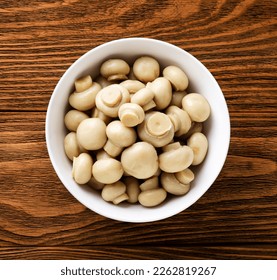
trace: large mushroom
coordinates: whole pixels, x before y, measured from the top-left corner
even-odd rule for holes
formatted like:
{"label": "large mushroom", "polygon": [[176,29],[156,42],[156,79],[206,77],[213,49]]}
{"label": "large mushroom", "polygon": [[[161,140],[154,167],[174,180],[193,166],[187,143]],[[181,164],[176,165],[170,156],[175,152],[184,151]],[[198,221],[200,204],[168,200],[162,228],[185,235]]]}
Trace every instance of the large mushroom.
{"label": "large mushroom", "polygon": [[158,156],[155,148],[150,144],[146,142],[137,142],[123,151],[121,155],[121,162],[124,170],[130,175],[138,179],[146,179],[151,177],[157,172],[158,168]]}

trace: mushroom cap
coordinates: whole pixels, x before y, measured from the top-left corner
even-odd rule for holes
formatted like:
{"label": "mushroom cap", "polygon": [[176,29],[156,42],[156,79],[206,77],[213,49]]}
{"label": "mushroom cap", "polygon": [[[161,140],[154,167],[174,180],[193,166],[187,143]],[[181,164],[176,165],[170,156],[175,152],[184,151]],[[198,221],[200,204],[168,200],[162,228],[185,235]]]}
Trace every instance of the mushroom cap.
{"label": "mushroom cap", "polygon": [[156,103],[156,107],[158,110],[162,110],[166,108],[170,103],[172,98],[172,88],[170,83],[166,78],[162,77],[158,77],[152,82],[151,83],[147,83],[146,88],[147,88],[151,89],[154,93],[154,102]]}
{"label": "mushroom cap", "polygon": [[78,156],[81,154],[79,153],[85,152],[85,148],[84,150],[79,144],[77,140],[77,137],[75,132],[71,132],[67,134],[64,139],[64,149],[67,156],[70,160],[73,160],[73,158]]}
{"label": "mushroom cap", "polygon": [[139,187],[139,183],[138,179],[134,178],[135,177],[127,176],[129,177],[125,177],[123,181],[127,187],[126,192],[128,196],[129,197],[128,202],[132,203],[136,203],[138,200],[138,196],[141,191]]}
{"label": "mushroom cap", "polygon": [[72,93],[69,97],[69,104],[74,108],[80,111],[85,111],[93,108],[95,105],[96,96],[101,89],[101,86],[97,83],[94,82],[91,87],[90,87],[84,91],[80,92],[76,92]]}
{"label": "mushroom cap", "polygon": [[163,76],[169,80],[176,91],[181,91],[185,90],[188,86],[189,81],[187,76],[183,70],[176,66],[167,66],[163,71]]}
{"label": "mushroom cap", "polygon": [[118,116],[118,111],[121,105],[125,103],[130,101],[130,95],[127,89],[124,87],[118,84],[113,84],[104,88],[99,91],[96,97],[96,107],[106,115],[114,118]]}
{"label": "mushroom cap", "polygon": [[120,85],[124,87],[128,90],[130,94],[134,94],[135,93],[141,89],[145,88],[145,84],[137,80],[133,80],[130,79],[126,80],[120,83]]}
{"label": "mushroom cap", "polygon": [[137,142],[123,151],[121,155],[121,162],[124,170],[130,175],[136,178],[140,179],[144,179],[152,177],[158,169],[158,156],[155,148],[150,144],[146,142]]}
{"label": "mushroom cap", "polygon": [[143,121],[145,117],[145,113],[143,109],[140,105],[133,103],[125,103],[120,106],[118,113],[119,118],[124,125],[128,127],[133,127],[143,122]]}
{"label": "mushroom cap", "polygon": [[189,137],[187,141],[187,145],[193,150],[193,154],[194,154],[192,165],[198,165],[203,162],[203,161],[206,156],[208,148],[208,141],[206,137],[203,133],[199,132],[195,132]]}
{"label": "mushroom cap", "polygon": [[98,160],[93,164],[92,169],[92,174],[93,176],[98,182],[106,184],[111,184],[116,182],[119,181],[122,176],[124,171],[123,170],[121,162],[115,159],[111,158],[106,158],[108,159],[102,159]]}
{"label": "mushroom cap", "polygon": [[182,109],[179,108],[179,107],[172,105],[167,108],[165,112],[169,117],[174,125],[175,135],[176,136],[178,137],[188,132],[191,126],[191,120],[188,113]]}
{"label": "mushroom cap", "polygon": [[75,86],[76,92],[81,92],[87,89],[92,86],[93,82],[92,83],[92,79],[90,75],[86,75],[88,76],[84,76],[79,78],[75,80]]}
{"label": "mushroom cap", "polygon": [[103,189],[102,190],[101,194],[102,198],[106,201],[113,201],[120,196],[125,193],[126,189],[126,185],[123,182],[119,181],[114,183],[105,185]]}
{"label": "mushroom cap", "polygon": [[88,150],[96,150],[101,149],[104,145],[107,139],[106,132],[106,124],[101,119],[97,118],[89,118],[84,120],[79,124],[79,125],[77,129],[77,139],[81,146]]}
{"label": "mushroom cap", "polygon": [[207,120],[210,115],[210,106],[206,98],[200,94],[196,93],[188,93],[182,100],[182,106],[184,110],[188,113],[192,121],[201,122],[205,122],[203,121]]}
{"label": "mushroom cap", "polygon": [[152,57],[146,56],[139,57],[141,58],[136,59],[133,65],[133,72],[137,79],[143,82],[150,82],[154,80],[159,76],[160,72],[160,67],[158,61]]}
{"label": "mushroom cap", "polygon": [[65,125],[68,130],[76,132],[77,129],[82,120],[89,118],[89,116],[83,112],[74,109],[67,112],[64,118]]}
{"label": "mushroom cap", "polygon": [[175,173],[183,170],[187,168],[192,164],[194,156],[193,151],[190,147],[186,146],[181,146],[180,148],[164,152],[163,153],[159,155],[159,165],[160,169],[166,172],[171,173]]}
{"label": "mushroom cap", "polygon": [[156,206],[160,204],[165,200],[167,196],[167,192],[162,188],[154,188],[156,189],[151,189],[141,192],[138,197],[140,204],[146,207],[152,207]]}
{"label": "mushroom cap", "polygon": [[183,195],[187,193],[190,189],[190,184],[183,184],[177,180],[177,179],[174,173],[170,173],[162,172],[160,179],[162,187],[169,193],[176,195]]}
{"label": "mushroom cap", "polygon": [[91,178],[92,174],[91,170],[93,162],[92,158],[91,157],[88,153],[81,153],[78,157],[74,157],[73,160],[72,176],[75,181],[79,184],[86,184]]}
{"label": "mushroom cap", "polygon": [[109,59],[102,64],[100,68],[100,72],[102,76],[108,79],[109,82],[111,76],[121,75],[126,77],[127,80],[127,76],[130,71],[130,68],[127,62],[126,62],[122,59]]}
{"label": "mushroom cap", "polygon": [[135,129],[130,127],[126,127],[122,122],[118,120],[114,120],[107,125],[106,132],[107,136],[112,143],[119,147],[127,147],[135,143],[137,135]]}
{"label": "mushroom cap", "polygon": [[131,103],[135,103],[143,107],[144,106],[149,103],[149,102],[153,100],[154,96],[155,96],[153,91],[149,88],[142,88],[134,94],[131,98]]}
{"label": "mushroom cap", "polygon": [[139,137],[144,141],[148,142],[154,146],[155,147],[161,147],[167,144],[173,139],[174,135],[174,128],[172,123],[167,115],[161,112],[156,111],[152,111],[152,112],[146,114],[144,121],[140,124],[139,124],[137,129]]}

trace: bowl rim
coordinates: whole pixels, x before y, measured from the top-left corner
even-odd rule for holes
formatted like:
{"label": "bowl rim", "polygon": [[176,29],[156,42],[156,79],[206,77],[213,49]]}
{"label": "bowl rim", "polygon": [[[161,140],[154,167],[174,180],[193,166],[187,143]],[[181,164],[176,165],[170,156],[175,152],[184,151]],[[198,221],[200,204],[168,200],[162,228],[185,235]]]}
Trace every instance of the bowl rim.
{"label": "bowl rim", "polygon": [[[221,171],[222,170],[227,159],[231,138],[231,128],[230,117],[226,100],[224,95],[217,81],[205,65],[191,54],[185,50],[177,46],[167,42],[156,39],[144,37],[132,37],[128,38],[124,38],[112,40],[99,45],[86,52],[71,64],[63,74],[56,85],[51,95],[48,105],[46,114],[45,129],[46,144],[49,157],[56,174],[64,186],[77,201],[92,211],[104,217],[123,222],[130,222],[134,223],[151,222],[162,220],[173,216],[187,209],[203,196],[216,180]],[[226,126],[225,136],[226,142],[224,142],[224,153],[221,155],[220,160],[217,164],[219,167],[215,175],[206,186],[201,188],[199,195],[194,197],[182,210],[170,209],[162,214],[160,214],[158,218],[151,218],[145,219],[139,218],[134,219],[126,218],[120,218],[112,213],[104,213],[98,209],[94,209],[84,200],[77,197],[73,190],[67,187],[65,176],[60,171],[50,144],[50,119],[51,111],[54,105],[54,100],[59,88],[68,74],[74,69],[77,64],[86,59],[93,53],[104,47],[119,43],[123,43],[132,41],[137,42],[142,41],[146,41],[164,45],[185,53],[199,66],[205,69],[206,73],[216,84],[220,91],[226,108],[224,108],[227,113],[225,116]]]}

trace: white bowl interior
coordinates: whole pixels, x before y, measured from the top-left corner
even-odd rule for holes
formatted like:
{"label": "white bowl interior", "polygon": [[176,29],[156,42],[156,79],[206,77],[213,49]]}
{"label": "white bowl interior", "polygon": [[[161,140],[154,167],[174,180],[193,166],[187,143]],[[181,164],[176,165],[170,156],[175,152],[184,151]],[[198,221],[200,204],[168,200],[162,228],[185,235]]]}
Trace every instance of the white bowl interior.
{"label": "white bowl interior", "polygon": [[[46,139],[48,151],[52,164],[58,176],[64,185],[74,197],[87,207],[95,212],[112,219],[129,222],[149,222],[166,218],[176,214],[186,209],[199,199],[208,189],[216,179],[222,168],[226,158],[228,150],[230,138],[230,123],[228,109],[222,92],[216,81],[204,65],[191,55],[185,51],[173,45],[158,40],[142,38],[130,38],[112,41],[95,48],[90,51],[77,60],[65,73],[57,85],[51,97],[47,111],[46,122]],[[174,65],[178,66],[185,71],[190,81],[189,92],[197,92],[203,95],[208,101],[211,107],[211,116],[205,123],[205,133],[209,142],[209,149],[205,161],[197,168],[196,177],[188,194],[181,196],[172,197],[162,204],[153,208],[144,208],[138,204],[134,205],[123,203],[120,205],[114,205],[103,200],[98,192],[87,186],[81,186],[75,183],[71,176],[72,162],[66,157],[63,144],[64,138],[67,132],[64,123],[64,116],[68,108],[68,98],[73,89],[75,79],[87,74],[89,74],[96,78],[101,63],[109,58],[122,58],[131,64],[138,56],[147,55],[155,57],[160,63],[162,68],[169,65]]]}

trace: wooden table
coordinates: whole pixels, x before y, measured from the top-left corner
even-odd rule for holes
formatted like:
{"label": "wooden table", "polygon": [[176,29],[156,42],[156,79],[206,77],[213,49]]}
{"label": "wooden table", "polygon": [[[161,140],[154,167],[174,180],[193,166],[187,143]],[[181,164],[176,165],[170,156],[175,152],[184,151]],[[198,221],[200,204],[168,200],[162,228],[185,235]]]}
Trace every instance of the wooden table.
{"label": "wooden table", "polygon": [[[97,1],[65,0],[41,1],[0,1],[0,206],[0,259],[231,259],[277,259],[277,233],[276,124],[277,120],[276,101],[276,17],[276,2],[270,0],[264,1],[245,0],[161,1]],[[124,37],[151,37],[172,43],[186,50],[203,62],[219,82],[228,104],[231,121],[231,143],[226,163],[219,177],[209,190],[195,205],[175,216],[161,221],[144,224],[133,224],[110,220],[87,209],[69,194],[56,175],[48,157],[45,141],[45,118],[48,103],[54,88],[61,76],[72,63],[87,51],[105,42]]]}

